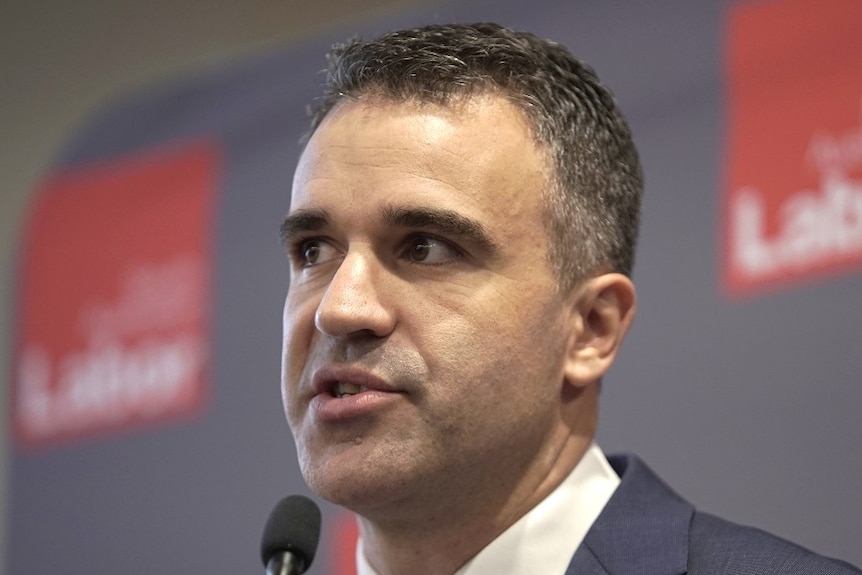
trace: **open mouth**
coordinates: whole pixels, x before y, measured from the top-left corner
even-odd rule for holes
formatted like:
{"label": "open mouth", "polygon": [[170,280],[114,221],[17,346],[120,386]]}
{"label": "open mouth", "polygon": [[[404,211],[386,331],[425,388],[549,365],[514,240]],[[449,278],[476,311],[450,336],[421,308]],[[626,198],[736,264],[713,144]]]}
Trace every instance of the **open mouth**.
{"label": "open mouth", "polygon": [[368,390],[367,387],[347,382],[338,381],[334,383],[330,392],[333,397],[342,398],[352,396]]}

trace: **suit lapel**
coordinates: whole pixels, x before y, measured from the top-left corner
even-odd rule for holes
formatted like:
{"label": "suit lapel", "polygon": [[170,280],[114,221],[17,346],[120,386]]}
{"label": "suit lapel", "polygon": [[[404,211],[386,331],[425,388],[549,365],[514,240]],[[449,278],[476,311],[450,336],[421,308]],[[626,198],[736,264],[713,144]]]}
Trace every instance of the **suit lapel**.
{"label": "suit lapel", "polygon": [[593,553],[590,548],[582,544],[578,549],[568,567],[565,575],[610,575],[601,562]]}
{"label": "suit lapel", "polygon": [[620,485],[592,527],[570,563],[565,575],[678,575],[686,572],[688,549],[689,527],[694,508],[675,493],[638,458],[631,456],[611,456],[609,462],[622,479]]}

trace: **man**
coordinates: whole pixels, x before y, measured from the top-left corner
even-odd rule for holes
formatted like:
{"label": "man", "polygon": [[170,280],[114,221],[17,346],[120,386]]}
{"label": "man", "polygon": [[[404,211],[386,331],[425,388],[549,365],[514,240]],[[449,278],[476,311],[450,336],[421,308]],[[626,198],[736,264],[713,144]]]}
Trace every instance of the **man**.
{"label": "man", "polygon": [[291,206],[281,230],[291,263],[291,278],[284,311],[283,397],[305,480],[319,496],[357,512],[360,519],[359,573],[371,574],[587,573],[858,572],[770,536],[695,512],[635,458],[606,459],[594,442],[600,381],[614,360],[635,312],[635,288],[630,280],[642,185],[638,156],[626,122],[596,75],[559,45],[490,24],[425,27],[391,34],[371,43],[353,41],[333,51],[325,93],[295,175]]}

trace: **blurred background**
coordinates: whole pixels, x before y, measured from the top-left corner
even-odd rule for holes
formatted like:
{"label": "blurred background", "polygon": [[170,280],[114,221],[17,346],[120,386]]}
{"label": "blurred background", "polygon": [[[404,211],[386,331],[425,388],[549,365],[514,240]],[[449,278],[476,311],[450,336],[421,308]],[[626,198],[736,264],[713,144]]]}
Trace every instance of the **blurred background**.
{"label": "blurred background", "polygon": [[[387,0],[152,2],[40,0],[5,4],[0,10],[0,373],[5,425],[0,426],[0,572],[12,575],[63,568],[72,573],[105,573],[128,561],[126,572],[254,572],[260,529],[272,503],[285,492],[304,491],[281,412],[278,387],[280,308],[286,276],[276,236],[280,215],[287,209],[291,176],[307,105],[315,95],[327,45],[356,33],[371,34],[407,25],[446,20],[495,20],[561,41],[597,68],[630,119],[643,156],[648,185],[636,282],[641,296],[638,322],[604,390],[600,443],[608,451],[636,451],[686,497],[705,510],[772,531],[827,554],[862,564],[861,429],[857,413],[862,400],[862,315],[857,299],[862,287],[862,207],[862,147],[862,43],[844,30],[862,28],[862,13],[853,2],[838,0],[707,1],[657,0],[645,7],[613,5],[596,0],[520,2]],[[50,428],[55,415],[34,383],[33,419],[13,419],[13,382],[22,380],[24,349],[65,321],[62,302],[64,274],[39,267],[62,259],[98,278],[96,257],[73,240],[108,219],[134,227],[195,228],[177,240],[200,258],[182,270],[197,310],[181,323],[161,325],[160,337],[175,328],[203,348],[183,404],[152,420],[135,413],[131,427],[115,421],[78,429],[73,417]],[[126,221],[122,201],[140,196],[128,181],[136,176],[168,191],[182,173],[201,214],[200,219]],[[135,294],[135,276],[91,305],[102,311]],[[823,157],[843,157],[841,186],[822,185]],[[327,506],[329,546],[335,549],[349,520]],[[812,218],[794,218],[783,202],[802,192]],[[329,549],[315,570],[338,573],[338,550]],[[739,206],[751,206],[748,228],[732,219]],[[169,278],[174,268],[145,268],[145,277]],[[99,194],[119,180],[116,204]],[[795,137],[791,119],[812,118]],[[843,241],[828,234],[844,225]],[[36,197],[57,198],[35,208]],[[807,243],[787,240],[795,230]],[[77,339],[50,344],[75,347]],[[153,304],[140,298],[137,311]]]}
{"label": "blurred background", "polygon": [[[13,288],[17,247],[27,206],[54,159],[73,132],[99,106],[121,95],[191,71],[215,67],[333,30],[348,30],[354,22],[369,22],[383,14],[422,3],[422,0],[322,0],[313,2],[256,0],[195,2],[111,0],[84,0],[72,3],[55,0],[37,0],[33,2],[7,2],[0,10],[0,141],[0,324],[0,375],[4,423],[0,428],[0,516],[6,517],[8,496],[8,453],[9,432],[6,417],[12,354]],[[7,520],[0,521],[1,554],[0,573],[4,572]]]}

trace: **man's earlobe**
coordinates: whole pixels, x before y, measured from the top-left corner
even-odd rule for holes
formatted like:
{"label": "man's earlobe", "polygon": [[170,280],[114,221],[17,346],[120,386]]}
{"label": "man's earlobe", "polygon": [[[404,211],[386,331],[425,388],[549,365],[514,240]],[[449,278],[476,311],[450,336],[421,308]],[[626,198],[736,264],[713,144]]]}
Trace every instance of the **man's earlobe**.
{"label": "man's earlobe", "polygon": [[612,364],[635,315],[636,297],[634,285],[627,276],[617,273],[606,273],[588,280],[575,291],[572,302],[573,310],[568,353],[565,368],[566,379],[572,384],[581,387],[597,381],[605,374]]}

